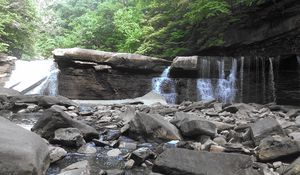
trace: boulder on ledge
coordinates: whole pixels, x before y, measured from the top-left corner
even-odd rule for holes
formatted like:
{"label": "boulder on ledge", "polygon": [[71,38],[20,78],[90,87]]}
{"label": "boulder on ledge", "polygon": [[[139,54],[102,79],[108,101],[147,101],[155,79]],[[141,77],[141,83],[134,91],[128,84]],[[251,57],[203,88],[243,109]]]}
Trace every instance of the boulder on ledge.
{"label": "boulder on ledge", "polygon": [[158,72],[162,72],[165,68],[171,64],[171,62],[163,59],[135,54],[125,53],[121,53],[107,52],[87,49],[75,48],[70,48],[66,49],[56,49],[52,52],[56,61],[56,62],[71,61],[77,61],[92,62],[100,64],[109,65],[113,68],[117,69],[132,70],[138,70]]}

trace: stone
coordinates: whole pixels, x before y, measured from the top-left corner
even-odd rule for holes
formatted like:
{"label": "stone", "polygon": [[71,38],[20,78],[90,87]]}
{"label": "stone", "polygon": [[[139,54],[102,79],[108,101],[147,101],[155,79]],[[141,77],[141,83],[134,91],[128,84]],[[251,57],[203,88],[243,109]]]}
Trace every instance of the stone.
{"label": "stone", "polygon": [[232,113],[237,113],[239,111],[243,113],[247,112],[251,112],[256,109],[254,107],[244,103],[236,103],[234,104],[233,104],[223,109],[223,111],[229,112]]}
{"label": "stone", "polygon": [[223,137],[217,137],[212,140],[219,145],[225,145],[227,142],[225,138]]}
{"label": "stone", "polygon": [[84,138],[83,137],[80,131],[76,128],[61,128],[57,130],[56,129],[54,138],[50,140],[50,143],[60,144],[61,145],[69,147],[80,147],[85,144]]}
{"label": "stone", "polygon": [[119,145],[119,148],[123,149],[134,150],[137,148],[137,143],[127,142],[121,141]]}
{"label": "stone", "polygon": [[250,156],[240,154],[230,153],[214,153],[198,151],[176,148],[174,149],[168,149],[158,156],[154,163],[153,171],[164,174],[182,175],[186,174],[191,175],[231,175],[235,174],[242,175],[260,175],[256,170],[252,168],[253,162]]}
{"label": "stone", "polygon": [[84,161],[77,162],[66,167],[67,168],[62,169],[60,173],[57,175],[90,175],[90,168],[89,164],[87,160],[82,160]]}
{"label": "stone", "polygon": [[115,157],[119,156],[122,152],[121,153],[120,149],[113,149],[107,152],[107,156],[111,157]]}
{"label": "stone", "polygon": [[106,175],[123,175],[126,173],[122,170],[118,169],[113,169],[111,170],[106,170]]}
{"label": "stone", "polygon": [[55,130],[62,128],[77,128],[81,133],[86,141],[90,141],[94,138],[98,138],[99,136],[97,130],[92,127],[79,121],[73,119],[65,113],[62,109],[53,107],[49,109],[44,111],[43,116],[39,118],[39,119],[35,124],[32,129],[32,130],[40,135],[44,138],[49,139],[54,138],[54,134]]}
{"label": "stone", "polygon": [[215,124],[217,128],[217,131],[222,131],[232,129],[236,126],[231,124],[220,122],[214,121],[210,121]]}
{"label": "stone", "polygon": [[173,61],[171,65],[171,69],[177,68],[175,69],[191,70],[198,70],[199,66],[198,65],[198,56],[188,56],[184,57],[182,56],[178,56],[180,57],[176,57]]}
{"label": "stone", "polygon": [[284,136],[285,134],[282,128],[276,119],[274,119],[269,117],[257,121],[249,127],[251,127],[252,134],[252,138],[256,145],[258,145],[261,140],[266,137],[272,135],[279,135]]}
{"label": "stone", "polygon": [[97,150],[97,149],[89,144],[88,144],[81,146],[78,150],[77,152],[79,153],[86,154],[96,154]]}
{"label": "stone", "polygon": [[284,175],[299,175],[300,173],[300,157],[298,157],[294,162],[287,167],[286,166],[285,171],[281,174]]}
{"label": "stone", "polygon": [[129,123],[130,127],[129,126],[129,131],[133,137],[137,135],[143,136],[147,138],[162,140],[181,140],[182,138],[177,128],[158,114],[149,114],[137,112],[134,117]]}
{"label": "stone", "polygon": [[132,159],[129,159],[129,160],[125,162],[125,169],[132,169],[135,163],[136,162]]}
{"label": "stone", "polygon": [[52,96],[34,95],[20,95],[12,97],[12,101],[15,103],[32,103],[36,104],[40,106],[46,107],[50,107],[54,105],[58,105],[67,107],[72,106],[78,106],[78,104],[67,98],[62,96]]}
{"label": "stone", "polygon": [[0,164],[0,174],[7,175],[11,174],[18,175],[40,175],[45,173],[50,163],[49,154],[49,150],[47,145],[45,141],[37,135],[20,127],[1,117],[0,118]]}
{"label": "stone", "polygon": [[192,138],[190,137],[195,137],[203,135],[207,135],[212,137],[216,137],[215,136],[217,132],[217,129],[215,124],[209,121],[200,119],[195,119],[197,120],[192,119],[188,119],[183,121],[179,128],[182,134],[187,137]]}
{"label": "stone", "polygon": [[269,136],[261,141],[258,148],[258,158],[262,161],[268,161],[275,160],[280,158],[289,156],[300,153],[300,142],[296,141],[293,140],[288,137],[284,137],[274,136],[273,137]]}
{"label": "stone", "polygon": [[50,162],[53,163],[63,158],[67,155],[67,151],[64,149],[60,147],[49,146],[51,147],[49,147],[50,153]]}
{"label": "stone", "polygon": [[18,91],[13,89],[3,88],[5,87],[0,87],[0,95],[11,96],[15,96],[20,95],[22,94]]}
{"label": "stone", "polygon": [[289,119],[296,118],[299,114],[300,116],[300,110],[294,109],[292,109],[288,111],[286,115],[286,117],[291,118]]}
{"label": "stone", "polygon": [[135,165],[141,165],[145,160],[151,156],[155,155],[154,154],[150,149],[146,147],[143,147],[138,149],[134,151],[133,151],[130,157],[131,160],[132,158],[135,162]]}
{"label": "stone", "polygon": [[293,132],[288,135],[292,138],[294,139],[292,140],[299,141],[300,141],[300,132]]}
{"label": "stone", "polygon": [[99,51],[87,49],[75,48],[68,49],[56,49],[52,52],[56,61],[60,62],[67,61],[80,61],[100,63],[104,63],[109,65],[115,69],[139,70],[145,70],[159,72],[163,71],[166,66],[170,65],[171,62],[166,60],[152,57],[135,54],[123,53],[118,53]]}

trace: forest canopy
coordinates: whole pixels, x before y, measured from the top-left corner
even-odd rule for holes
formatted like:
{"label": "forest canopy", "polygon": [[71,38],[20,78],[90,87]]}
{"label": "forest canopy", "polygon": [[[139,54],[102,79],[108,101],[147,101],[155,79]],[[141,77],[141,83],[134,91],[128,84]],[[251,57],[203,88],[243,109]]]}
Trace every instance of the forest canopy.
{"label": "forest canopy", "polygon": [[78,47],[108,51],[137,53],[168,58],[174,57],[176,55],[189,53],[195,44],[206,46],[217,46],[223,44],[223,40],[222,31],[233,21],[240,20],[234,14],[237,7],[245,7],[254,6],[262,2],[262,0],[149,0],[40,0],[36,1],[32,0],[0,0],[0,52],[5,52],[19,57],[26,55],[30,56],[39,55],[46,57],[50,57],[52,49],[61,48]]}

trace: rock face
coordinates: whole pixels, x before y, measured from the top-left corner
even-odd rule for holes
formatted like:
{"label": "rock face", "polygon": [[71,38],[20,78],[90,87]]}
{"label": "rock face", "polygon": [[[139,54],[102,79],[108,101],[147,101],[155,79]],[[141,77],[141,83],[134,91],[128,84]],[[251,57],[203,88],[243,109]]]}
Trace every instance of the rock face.
{"label": "rock face", "polygon": [[181,136],[177,128],[161,116],[157,114],[149,114],[137,112],[134,117],[129,123],[129,132],[130,132],[134,135],[144,136],[150,138],[154,139],[171,140],[181,140]]}
{"label": "rock face", "polygon": [[234,16],[242,15],[243,19],[231,24],[230,24],[228,28],[222,31],[224,34],[224,44],[218,47],[202,48],[200,50],[201,46],[196,46],[199,54],[202,55],[213,54],[218,53],[222,55],[250,55],[250,54],[271,56],[282,55],[299,55],[300,51],[299,43],[300,27],[299,19],[300,17],[300,2],[297,0],[281,0],[279,3],[271,0],[267,0],[256,6],[254,9],[241,11],[239,10]]}
{"label": "rock face", "polygon": [[252,167],[253,163],[250,156],[242,155],[238,154],[216,153],[202,152],[189,150],[185,149],[169,149],[160,154],[155,161],[153,171],[165,174],[180,175],[222,175],[259,175]]}
{"label": "rock face", "polygon": [[14,66],[14,61],[18,59],[15,57],[10,56],[0,53],[0,86],[4,86],[4,85],[8,78]]}
{"label": "rock face", "polygon": [[57,49],[52,52],[56,60],[59,61],[62,59],[68,59],[72,61],[76,60],[80,61],[84,61],[93,62],[97,63],[110,65],[112,67],[117,69],[138,70],[161,72],[164,68],[170,64],[170,62],[166,60],[157,58],[140,55],[137,54],[121,53],[106,52],[86,49],[74,48],[70,48],[72,49]]}
{"label": "rock face", "polygon": [[182,76],[185,77],[191,74],[197,75],[197,71],[199,70],[198,57],[198,56],[181,57],[180,55],[180,57],[176,57],[173,61],[171,65],[171,73],[170,71],[171,76],[178,77]]}
{"label": "rock face", "polygon": [[99,138],[98,133],[95,129],[88,125],[72,119],[72,118],[61,109],[57,107],[52,107],[44,112],[43,115],[37,122],[33,127],[32,130],[33,131],[37,133],[43,137],[47,139],[53,139],[54,137],[54,133],[57,129],[64,128],[69,128],[69,127],[73,128],[77,128],[82,134],[85,140],[88,141],[92,140],[94,138]]}
{"label": "rock face", "polygon": [[1,117],[0,118],[0,158],[0,174],[29,175],[40,175],[44,174],[48,167],[50,162],[48,146],[46,144],[39,136],[16,125]]}

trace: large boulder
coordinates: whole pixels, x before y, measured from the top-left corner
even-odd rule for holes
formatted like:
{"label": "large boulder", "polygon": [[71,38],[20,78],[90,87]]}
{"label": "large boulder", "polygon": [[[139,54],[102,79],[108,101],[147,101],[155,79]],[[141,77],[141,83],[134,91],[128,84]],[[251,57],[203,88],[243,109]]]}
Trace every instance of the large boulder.
{"label": "large boulder", "polygon": [[298,141],[293,140],[288,137],[283,137],[276,136],[272,137],[268,137],[262,140],[258,148],[259,149],[258,154],[258,158],[263,161],[266,161],[275,160],[279,158],[285,157],[293,155],[296,155],[300,153],[300,142]]}
{"label": "large boulder", "polygon": [[173,125],[162,117],[161,115],[155,114],[149,114],[138,112],[135,115],[129,123],[129,129],[130,135],[135,136],[143,136],[152,139],[173,140],[181,140],[182,138],[180,134],[178,129]]}
{"label": "large boulder", "polygon": [[199,67],[198,66],[198,56],[189,56],[185,57],[179,56],[181,57],[176,57],[173,61],[171,65],[171,68],[174,69],[180,69],[184,70],[197,71]]}
{"label": "large boulder", "polygon": [[180,175],[258,175],[258,172],[252,168],[253,162],[250,156],[240,154],[230,153],[217,153],[203,152],[184,149],[176,148],[174,149],[168,149],[158,156],[154,164],[153,171],[165,174]]}
{"label": "large boulder", "polygon": [[37,135],[20,127],[1,117],[0,118],[0,174],[7,175],[40,175],[44,174],[50,164],[49,153],[48,147],[45,141]]}
{"label": "large boulder", "polygon": [[276,119],[268,117],[267,118],[261,119],[257,121],[253,124],[251,126],[252,136],[253,140],[257,146],[259,144],[261,140],[268,136],[273,135],[279,135],[284,136],[285,134],[285,133],[281,126]]}
{"label": "large boulder", "polygon": [[45,111],[42,116],[33,127],[32,130],[33,131],[37,133],[43,137],[47,139],[52,139],[54,138],[54,134],[57,129],[64,128],[75,128],[79,129],[83,136],[86,141],[90,141],[94,138],[98,138],[98,132],[92,127],[79,121],[73,119],[59,107],[51,107],[51,108]]}
{"label": "large boulder", "polygon": [[171,62],[166,60],[152,57],[135,54],[125,53],[118,53],[99,51],[86,49],[76,48],[71,48],[67,49],[56,49],[52,52],[56,61],[58,62],[63,61],[76,61],[94,62],[100,64],[104,64],[109,65],[113,68],[117,69],[138,70],[144,70],[156,72],[160,72],[167,66],[171,64]]}

